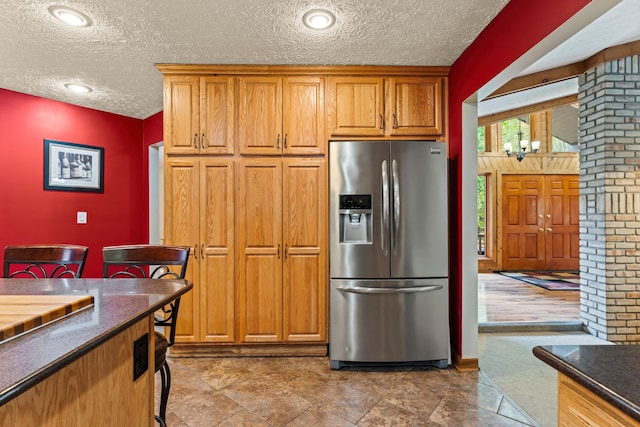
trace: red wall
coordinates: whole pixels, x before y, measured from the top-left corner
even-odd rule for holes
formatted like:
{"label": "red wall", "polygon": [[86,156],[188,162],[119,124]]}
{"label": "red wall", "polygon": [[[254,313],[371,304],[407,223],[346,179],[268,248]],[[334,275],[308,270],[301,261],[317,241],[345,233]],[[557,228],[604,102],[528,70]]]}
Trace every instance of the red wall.
{"label": "red wall", "polygon": [[461,188],[462,140],[462,103],[508,66],[588,4],[591,0],[511,0],[490,24],[452,65],[449,76],[450,167],[450,188],[455,189],[456,193],[452,198],[451,215],[452,232],[451,251],[451,317],[453,349],[458,355],[462,355],[462,283],[461,222],[462,195]]}
{"label": "red wall", "polygon": [[[101,277],[101,248],[107,245],[135,243],[146,243],[148,239],[148,173],[145,166],[147,145],[143,143],[144,121],[5,90],[0,89],[0,198],[0,248],[13,244],[46,243],[71,243],[89,246],[89,252],[84,277]],[[43,139],[104,147],[104,193],[96,193],[43,190]],[[88,223],[83,225],[76,224],[76,211],[87,211]],[[157,136],[153,119],[149,123],[148,135]]]}

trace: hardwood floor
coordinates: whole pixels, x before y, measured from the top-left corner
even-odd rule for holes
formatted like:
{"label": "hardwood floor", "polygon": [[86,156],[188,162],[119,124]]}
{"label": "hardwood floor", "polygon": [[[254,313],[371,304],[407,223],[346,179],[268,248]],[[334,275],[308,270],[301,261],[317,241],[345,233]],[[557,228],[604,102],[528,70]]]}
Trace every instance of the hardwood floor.
{"label": "hardwood floor", "polygon": [[580,298],[580,291],[551,291],[497,274],[490,274],[480,273],[478,277],[478,324],[500,322],[543,322],[576,321],[580,318],[579,302]]}

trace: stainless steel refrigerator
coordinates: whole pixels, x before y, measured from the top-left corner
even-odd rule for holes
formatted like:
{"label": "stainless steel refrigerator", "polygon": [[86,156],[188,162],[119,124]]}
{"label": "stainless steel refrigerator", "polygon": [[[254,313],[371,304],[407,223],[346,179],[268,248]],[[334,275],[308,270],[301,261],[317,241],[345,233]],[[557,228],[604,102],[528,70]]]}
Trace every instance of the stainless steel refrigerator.
{"label": "stainless steel refrigerator", "polygon": [[448,205],[446,144],[430,141],[330,141],[330,238],[330,367],[336,369],[352,364],[404,364],[427,363],[446,368],[450,360],[449,343],[448,288]]}

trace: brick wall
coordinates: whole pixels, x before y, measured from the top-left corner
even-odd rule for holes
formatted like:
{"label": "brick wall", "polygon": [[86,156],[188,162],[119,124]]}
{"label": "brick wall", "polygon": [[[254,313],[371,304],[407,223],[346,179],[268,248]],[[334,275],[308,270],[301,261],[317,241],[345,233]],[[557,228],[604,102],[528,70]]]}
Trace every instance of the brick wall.
{"label": "brick wall", "polygon": [[588,330],[594,335],[616,343],[640,343],[640,73],[639,69],[640,55],[608,62],[580,76],[579,102],[580,168],[581,316]]}

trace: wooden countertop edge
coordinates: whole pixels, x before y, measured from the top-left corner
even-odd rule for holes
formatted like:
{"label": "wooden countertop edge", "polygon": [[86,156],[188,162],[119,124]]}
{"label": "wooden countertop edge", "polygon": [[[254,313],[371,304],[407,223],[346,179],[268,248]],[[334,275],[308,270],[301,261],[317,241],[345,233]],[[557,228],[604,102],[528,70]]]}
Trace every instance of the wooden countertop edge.
{"label": "wooden countertop edge", "polygon": [[186,286],[170,296],[151,305],[145,310],[137,314],[121,324],[97,336],[93,339],[88,341],[83,345],[77,347],[69,353],[52,363],[33,373],[11,387],[4,390],[0,391],[0,406],[12,400],[24,392],[62,369],[78,359],[143,318],[153,313],[171,301],[181,296],[193,288],[193,284],[188,281]]}
{"label": "wooden countertop edge", "polygon": [[636,421],[640,421],[640,405],[630,401],[612,390],[605,385],[596,381],[588,374],[580,370],[556,355],[548,349],[543,346],[535,346],[532,353],[539,359],[548,365],[584,387],[613,406],[631,417]]}

